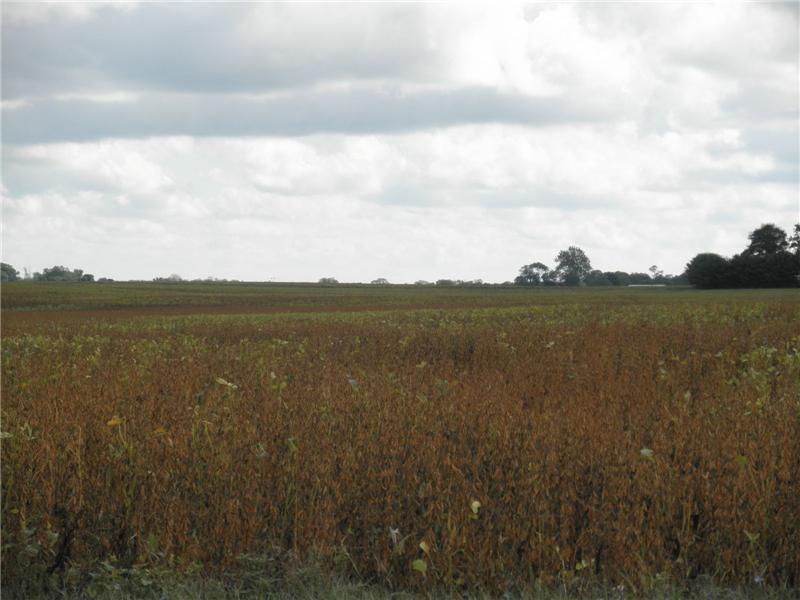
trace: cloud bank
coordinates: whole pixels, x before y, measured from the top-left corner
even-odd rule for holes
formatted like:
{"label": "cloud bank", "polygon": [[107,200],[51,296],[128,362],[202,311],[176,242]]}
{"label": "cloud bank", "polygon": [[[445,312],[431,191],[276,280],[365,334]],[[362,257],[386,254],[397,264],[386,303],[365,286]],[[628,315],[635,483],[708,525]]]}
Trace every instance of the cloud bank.
{"label": "cloud bank", "polygon": [[609,5],[605,4],[469,5],[87,4],[3,4],[3,261],[36,269],[59,263],[118,278],[145,278],[177,272],[186,277],[214,276],[246,279],[311,280],[326,276],[362,281],[384,276],[393,281],[446,278],[509,280],[523,262],[551,262],[558,250],[573,243],[584,247],[597,268],[641,271],[654,264],[675,273],[698,251],[733,253],[744,247],[747,233],[764,221],[787,227],[800,218],[798,4]]}

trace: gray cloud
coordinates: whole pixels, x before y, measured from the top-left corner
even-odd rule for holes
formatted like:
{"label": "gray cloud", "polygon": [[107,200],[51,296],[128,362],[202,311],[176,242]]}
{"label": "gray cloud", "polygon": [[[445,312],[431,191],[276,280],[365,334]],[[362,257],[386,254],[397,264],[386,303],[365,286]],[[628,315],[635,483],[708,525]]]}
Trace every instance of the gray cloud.
{"label": "gray cloud", "polygon": [[538,98],[476,87],[405,93],[386,87],[338,91],[312,91],[263,99],[226,95],[186,95],[158,94],[148,95],[132,102],[98,102],[83,100],[40,100],[23,107],[5,111],[4,142],[12,144],[27,144],[66,141],[85,141],[103,138],[129,138],[172,135],[211,136],[294,136],[328,132],[352,134],[400,132],[470,123],[511,123],[538,125],[606,120],[616,114],[613,106],[581,102],[578,98]]}
{"label": "gray cloud", "polygon": [[425,13],[412,6],[384,5],[298,5],[227,3],[147,3],[125,13],[112,6],[96,7],[87,18],[3,23],[3,98],[10,99],[49,94],[126,89],[175,92],[264,92],[328,81],[395,77],[406,79],[431,78],[439,61],[427,41]]}
{"label": "gray cloud", "polygon": [[[568,21],[572,8],[543,5],[513,8],[507,27],[523,26],[531,41],[511,53],[485,62],[485,52],[504,47],[504,32],[481,30],[480,18],[491,22],[491,10],[465,21],[463,10],[415,5],[327,5],[147,3],[123,10],[117,5],[77,5],[82,15],[69,18],[40,10],[41,18],[13,18],[20,5],[9,5],[3,25],[3,91],[6,144],[170,135],[225,136],[293,136],[324,132],[350,134],[399,132],[472,123],[518,123],[532,126],[632,119],[658,132],[670,129],[676,119],[694,128],[724,126],[762,127],[765,122],[785,121],[780,127],[798,130],[798,35],[791,23],[797,7],[636,6],[620,11],[597,5],[578,5]],[[491,46],[471,51],[468,33],[481,45],[480,34],[501,35]],[[132,93],[132,102],[95,102],[85,97]],[[564,41],[547,38],[556,27],[564,30]],[[683,18],[686,27],[663,26]]]}

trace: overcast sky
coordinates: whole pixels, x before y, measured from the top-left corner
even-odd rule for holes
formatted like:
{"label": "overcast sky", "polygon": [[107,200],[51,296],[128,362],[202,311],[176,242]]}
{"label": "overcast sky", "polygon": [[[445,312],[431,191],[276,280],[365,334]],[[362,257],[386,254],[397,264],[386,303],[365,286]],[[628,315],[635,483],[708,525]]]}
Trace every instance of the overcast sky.
{"label": "overcast sky", "polygon": [[44,4],[2,3],[3,261],[33,270],[60,264],[119,279],[167,276],[307,281],[330,275],[344,281],[457,279],[512,280],[521,265],[539,260],[551,266],[558,250],[578,244],[601,270],[645,271],[653,264],[676,274],[696,252],[739,253],[751,229],[770,221],[788,230],[800,217],[800,81],[798,3],[718,4],[341,4],[214,4],[206,3]]}

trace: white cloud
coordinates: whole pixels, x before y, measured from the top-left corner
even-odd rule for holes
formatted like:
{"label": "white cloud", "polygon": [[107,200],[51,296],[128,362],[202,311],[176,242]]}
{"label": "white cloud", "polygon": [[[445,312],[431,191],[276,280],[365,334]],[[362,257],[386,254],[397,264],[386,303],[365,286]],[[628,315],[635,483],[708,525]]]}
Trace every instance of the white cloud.
{"label": "white cloud", "polygon": [[65,101],[82,100],[97,103],[129,103],[138,101],[139,95],[125,91],[117,91],[119,92],[100,93],[96,94],[76,93],[58,94],[54,96],[56,100]]}
{"label": "white cloud", "polygon": [[4,5],[3,154],[4,260],[38,269],[57,262],[120,278],[170,274],[244,278],[368,280],[382,275],[395,282],[444,277],[498,281],[512,279],[518,266],[535,259],[550,263],[557,250],[571,244],[582,245],[599,268],[643,271],[653,263],[677,273],[696,251],[738,252],[745,244],[747,232],[766,221],[787,227],[798,218],[798,10],[758,4],[562,4],[325,6],[260,4],[222,6],[195,4],[106,7],[92,4]]}
{"label": "white cloud", "polygon": [[[573,243],[584,247],[598,268],[642,271],[654,263],[678,273],[692,253],[707,249],[730,253],[740,250],[748,230],[766,219],[789,226],[792,218],[794,187],[755,181],[721,185],[702,174],[740,172],[763,173],[771,168],[769,159],[744,152],[738,131],[652,134],[624,124],[596,131],[578,127],[531,128],[500,126],[475,126],[391,136],[316,136],[300,139],[156,139],[28,147],[15,152],[18,160],[44,159],[55,173],[78,172],[78,185],[95,175],[106,187],[100,193],[63,189],[64,176],[42,180],[40,190],[5,200],[6,248],[33,254],[44,265],[63,253],[65,232],[74,262],[103,275],[140,278],[175,271],[189,278],[209,275],[256,279],[313,279],[330,275],[345,280],[366,280],[383,275],[396,282],[447,277],[500,281],[512,278],[518,264],[535,259],[550,262],[558,249]],[[168,252],[168,258],[139,248],[144,234],[157,236],[156,247]],[[108,245],[108,251],[97,254],[97,244]],[[720,247],[708,248],[709,240],[719,240]],[[39,239],[34,249],[27,239]]]}
{"label": "white cloud", "polygon": [[[81,182],[88,184],[94,181],[110,187],[119,193],[152,193],[172,186],[172,181],[158,164],[148,157],[160,143],[149,142],[129,144],[123,141],[103,141],[93,143],[77,144],[73,143],[27,146],[12,151],[12,157],[22,160],[29,159],[39,160],[44,165],[49,165],[69,176],[77,176]],[[49,184],[57,188],[60,182],[51,180]]]}
{"label": "white cloud", "polygon": [[4,111],[11,111],[25,107],[30,106],[30,101],[21,99],[15,100],[3,100],[0,103],[0,107]]}

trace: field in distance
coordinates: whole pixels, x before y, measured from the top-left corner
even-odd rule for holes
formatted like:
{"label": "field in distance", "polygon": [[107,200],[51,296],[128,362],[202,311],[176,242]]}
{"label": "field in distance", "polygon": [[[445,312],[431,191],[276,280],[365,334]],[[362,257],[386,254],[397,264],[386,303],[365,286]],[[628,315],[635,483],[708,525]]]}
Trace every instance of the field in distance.
{"label": "field in distance", "polygon": [[261,312],[291,310],[312,310],[323,311],[407,308],[453,308],[517,306],[533,303],[555,303],[633,298],[640,299],[655,293],[660,300],[667,298],[696,299],[698,295],[685,286],[663,289],[631,288],[578,288],[499,286],[441,286],[344,284],[324,286],[309,284],[236,283],[115,283],[94,284],[76,283],[16,282],[5,286],[1,298],[3,310],[97,310],[142,309],[187,312]]}
{"label": "field in distance", "polygon": [[597,287],[587,288],[501,286],[497,285],[476,286],[394,285],[341,284],[324,286],[312,284],[260,283],[108,283],[100,284],[29,282],[22,281],[4,285],[0,299],[3,311],[26,312],[48,311],[58,313],[71,310],[109,312],[107,316],[127,316],[118,311],[139,311],[154,314],[216,314],[286,312],[324,312],[432,308],[441,309],[524,306],[534,304],[596,303],[739,302],[784,300],[791,301],[799,294],[793,289],[767,290],[720,290],[699,292],[683,285],[658,288]]}
{"label": "field in distance", "polygon": [[269,565],[314,564],[332,574],[394,590],[504,593],[542,587],[578,593],[599,585],[646,591],[666,581],[681,585],[707,576],[724,585],[766,585],[795,591],[800,581],[800,299],[796,291],[699,292],[683,289],[558,289],[260,285],[256,284],[14,284],[2,286],[2,581],[4,593],[65,589],[93,593],[98,570],[230,573],[255,556]]}

